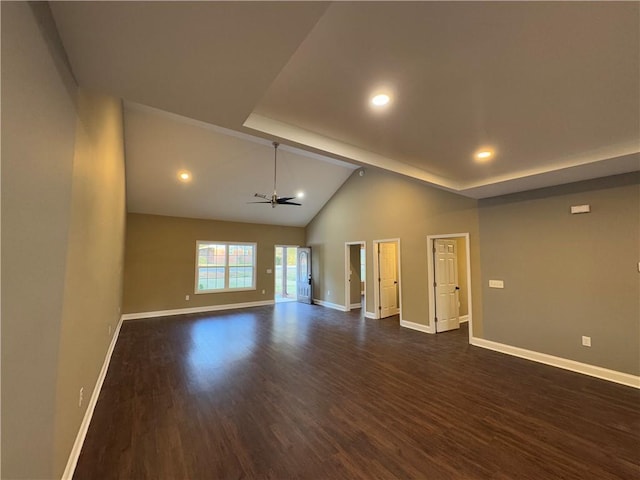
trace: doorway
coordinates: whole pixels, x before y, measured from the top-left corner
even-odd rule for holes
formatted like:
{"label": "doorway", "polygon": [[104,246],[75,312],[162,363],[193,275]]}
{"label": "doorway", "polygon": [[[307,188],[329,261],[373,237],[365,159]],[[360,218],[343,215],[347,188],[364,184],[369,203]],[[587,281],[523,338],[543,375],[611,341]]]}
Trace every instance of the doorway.
{"label": "doorway", "polygon": [[365,310],[366,303],[365,294],[366,290],[365,286],[366,276],[366,244],[363,240],[358,242],[345,242],[345,307],[346,311],[361,308],[363,313]]}
{"label": "doorway", "polygon": [[469,233],[465,233],[428,236],[428,269],[430,333],[439,333],[460,328],[460,323],[469,321],[469,337],[473,336],[472,317]]}
{"label": "doorway", "polygon": [[387,239],[373,241],[373,270],[374,282],[377,280],[374,287],[374,302],[375,314],[377,319],[385,318],[399,314],[402,318],[401,299],[401,270],[400,239]]}
{"label": "doorway", "polygon": [[275,303],[297,301],[297,246],[275,246],[275,276]]}

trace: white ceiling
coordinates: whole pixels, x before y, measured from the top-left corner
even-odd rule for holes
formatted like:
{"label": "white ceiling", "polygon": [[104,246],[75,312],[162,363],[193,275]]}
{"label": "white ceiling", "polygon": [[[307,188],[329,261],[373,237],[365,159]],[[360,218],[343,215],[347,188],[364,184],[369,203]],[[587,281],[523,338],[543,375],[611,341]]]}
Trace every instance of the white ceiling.
{"label": "white ceiling", "polygon": [[[298,148],[354,163],[387,169],[476,198],[631,171],[640,169],[640,3],[634,2],[108,2],[52,2],[51,7],[78,84],[202,122],[269,140],[275,138]],[[208,151],[225,148],[220,131],[186,123],[150,110],[127,108],[127,118],[145,115],[167,127],[199,138]],[[180,201],[154,194],[153,178],[129,179],[130,207],[168,211]],[[137,145],[136,136],[127,136],[127,174],[145,170],[145,145]],[[384,86],[394,97],[388,110],[374,114],[367,104],[370,93]],[[193,197],[181,211],[184,216],[211,216],[220,212],[191,210],[191,206],[207,204],[211,191],[193,189]],[[228,168],[225,184],[239,186],[250,178],[258,184],[270,176],[252,169],[241,177]],[[482,165],[473,161],[473,151],[487,144],[497,151],[493,161]],[[186,125],[208,132],[211,136],[182,132]],[[178,159],[166,158],[166,168],[178,169]],[[158,136],[148,132],[145,143],[161,142]],[[345,176],[336,175],[332,185],[339,185]],[[237,152],[252,150],[247,144]],[[200,148],[189,142],[191,152]],[[234,204],[226,210],[233,216]]]}
{"label": "white ceiling", "polygon": [[[125,110],[127,204],[129,212],[196,218],[204,218],[253,223],[305,226],[318,212],[356,167],[350,164],[287,146],[279,146],[277,156],[277,191],[279,196],[295,196],[301,190],[305,197],[299,200],[302,206],[290,206],[280,205],[275,208],[268,204],[252,204],[247,202],[263,200],[253,197],[255,193],[270,195],[273,191],[274,167],[274,149],[271,142],[137,104],[126,102]],[[192,180],[184,184],[177,179],[178,173],[184,169],[192,174]]]}

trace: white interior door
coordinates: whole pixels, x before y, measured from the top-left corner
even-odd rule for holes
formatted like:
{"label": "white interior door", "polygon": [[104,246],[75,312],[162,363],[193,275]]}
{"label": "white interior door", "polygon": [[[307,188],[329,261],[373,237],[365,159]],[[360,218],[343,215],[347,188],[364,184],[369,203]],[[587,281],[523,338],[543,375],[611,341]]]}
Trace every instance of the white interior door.
{"label": "white interior door", "polygon": [[379,274],[380,318],[385,318],[399,313],[398,296],[398,275],[397,260],[396,243],[378,243]]}
{"label": "white interior door", "polygon": [[457,261],[457,243],[455,239],[438,239],[434,241],[434,269],[436,320],[436,332],[441,332],[459,328],[458,278]]}

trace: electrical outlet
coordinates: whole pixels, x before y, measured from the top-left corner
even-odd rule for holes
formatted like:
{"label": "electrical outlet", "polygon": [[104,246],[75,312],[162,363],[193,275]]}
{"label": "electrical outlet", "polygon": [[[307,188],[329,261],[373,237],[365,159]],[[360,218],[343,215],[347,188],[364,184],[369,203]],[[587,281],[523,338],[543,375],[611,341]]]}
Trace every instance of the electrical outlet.
{"label": "electrical outlet", "polygon": [[330,296],[331,292],[330,290],[327,290],[327,296]]}
{"label": "electrical outlet", "polygon": [[582,345],[587,347],[591,347],[591,337],[587,336],[582,336]]}
{"label": "electrical outlet", "polygon": [[266,292],[266,290],[264,289],[260,292],[264,295]]}
{"label": "electrical outlet", "polygon": [[185,300],[188,301],[190,300],[190,295],[186,294],[188,295],[185,295]]}
{"label": "electrical outlet", "polygon": [[81,387],[79,391],[79,397],[78,406],[81,407],[83,402],[84,387]]}

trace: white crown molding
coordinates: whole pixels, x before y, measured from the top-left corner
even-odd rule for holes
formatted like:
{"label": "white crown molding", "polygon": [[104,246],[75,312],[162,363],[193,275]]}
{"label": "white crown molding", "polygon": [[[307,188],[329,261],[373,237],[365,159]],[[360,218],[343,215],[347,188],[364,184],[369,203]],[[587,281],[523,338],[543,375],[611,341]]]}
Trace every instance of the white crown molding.
{"label": "white crown molding", "polygon": [[[124,102],[125,109],[150,114],[157,115],[174,121],[208,130],[215,133],[236,138],[272,148],[273,140],[254,136],[247,133],[235,131],[230,129],[162,110],[145,105],[129,101]],[[280,151],[286,151],[298,155],[336,165],[354,170],[360,167],[358,165],[329,157],[313,152],[308,151],[288,145],[279,145]]]}
{"label": "white crown molding", "polygon": [[252,112],[242,126],[286,139],[365,165],[369,165],[410,177],[449,191],[473,198],[478,199],[569,183],[596,178],[632,172],[640,170],[640,144],[637,140],[605,147],[570,157],[558,159],[554,164],[487,178],[481,181],[461,182],[433,174],[427,171],[394,159],[377,154],[290,124],[257,114]]}
{"label": "white crown molding", "polygon": [[242,126],[282,138],[326,152],[346,159],[350,159],[360,163],[391,171],[429,183],[451,191],[456,191],[460,188],[458,184],[440,176],[432,174],[423,170],[392,159],[316,133],[296,126],[257,114],[252,112]]}

